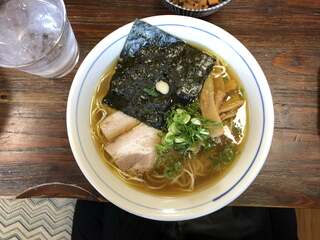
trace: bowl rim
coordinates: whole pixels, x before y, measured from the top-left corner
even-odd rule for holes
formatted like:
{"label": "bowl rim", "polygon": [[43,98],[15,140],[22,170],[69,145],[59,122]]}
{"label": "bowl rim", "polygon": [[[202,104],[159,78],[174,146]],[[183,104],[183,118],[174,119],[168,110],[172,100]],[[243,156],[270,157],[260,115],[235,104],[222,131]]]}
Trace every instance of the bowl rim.
{"label": "bowl rim", "polygon": [[218,9],[226,5],[232,1],[230,0],[226,0],[220,3],[208,8],[202,9],[192,9],[183,7],[173,3],[169,0],[164,0],[166,3],[171,5],[182,10],[196,13],[210,12],[210,11]]}
{"label": "bowl rim", "polygon": [[[223,197],[225,197],[223,203],[217,203],[218,207],[208,206],[196,206],[198,212],[188,212],[178,215],[167,215],[156,212],[143,212],[138,206],[134,209],[130,206],[124,206],[123,199],[121,201],[115,202],[114,198],[118,198],[115,196],[108,196],[108,199],[115,204],[129,212],[144,217],[157,220],[173,221],[174,220],[184,220],[202,216],[217,210],[227,205],[235,199],[248,188],[260,171],[267,157],[271,144],[273,132],[274,118],[274,114],[271,93],[264,74],[258,63],[248,50],[234,37],[222,29],[212,24],[205,21],[189,17],[172,15],[163,15],[161,16],[155,16],[146,18],[141,20],[159,21],[161,26],[161,20],[167,22],[169,18],[173,22],[188,20],[190,22],[197,22],[198,25],[204,25],[202,28],[206,26],[213,28],[217,31],[223,32],[224,37],[238,47],[242,48],[243,53],[250,59],[250,65],[254,67],[257,76],[260,81],[258,85],[262,84],[264,88],[264,97],[268,100],[267,105],[269,115],[264,115],[267,121],[269,129],[261,138],[261,142],[264,141],[264,145],[257,157],[259,157],[259,161],[254,163],[254,168],[249,167],[244,175],[230,190],[226,192]],[[73,154],[77,162],[79,167],[87,179],[95,188],[99,192],[104,196],[103,191],[96,182],[96,178],[100,176],[90,176],[90,170],[86,169],[86,163],[82,162],[81,155],[78,151],[77,141],[72,126],[74,106],[72,104],[72,99],[73,99],[80,81],[83,81],[87,78],[83,77],[88,70],[88,65],[93,59],[97,59],[98,53],[100,52],[99,48],[102,48],[103,42],[107,37],[114,38],[115,32],[124,28],[128,28],[132,22],[116,30],[107,36],[96,45],[91,51],[81,65],[75,77],[70,90],[67,108],[67,127],[70,144]],[[213,198],[210,202],[205,205],[213,204]],[[244,177],[247,181],[242,181]],[[114,201],[110,200],[111,197]],[[262,93],[261,98],[263,99]]]}

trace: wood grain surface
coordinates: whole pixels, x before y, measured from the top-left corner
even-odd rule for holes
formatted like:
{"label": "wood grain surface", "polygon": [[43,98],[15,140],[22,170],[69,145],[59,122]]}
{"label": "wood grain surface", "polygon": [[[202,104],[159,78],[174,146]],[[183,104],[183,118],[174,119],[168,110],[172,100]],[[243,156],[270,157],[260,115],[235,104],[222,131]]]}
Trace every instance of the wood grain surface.
{"label": "wood grain surface", "polygon": [[297,222],[298,234],[299,240],[319,240],[320,238],[320,227],[319,229],[320,223],[320,209],[296,209]]}
{"label": "wood grain surface", "polygon": [[[235,0],[221,11],[204,19],[223,28],[235,36],[250,50],[262,67],[266,75],[272,91],[275,110],[275,129],[273,143],[267,162],[256,180],[240,198],[232,204],[237,205],[291,207],[320,207],[320,139],[319,135],[320,75],[320,0],[280,0],[276,1],[254,0]],[[60,196],[101,199],[83,176],[72,155],[67,137],[65,115],[68,92],[78,65],[74,71],[62,79],[47,79],[0,67],[0,193],[1,197]],[[65,0],[69,18],[80,46],[81,55],[80,64],[86,55],[101,39],[117,28],[137,18],[170,13],[158,0],[119,0],[115,1],[99,0]]]}

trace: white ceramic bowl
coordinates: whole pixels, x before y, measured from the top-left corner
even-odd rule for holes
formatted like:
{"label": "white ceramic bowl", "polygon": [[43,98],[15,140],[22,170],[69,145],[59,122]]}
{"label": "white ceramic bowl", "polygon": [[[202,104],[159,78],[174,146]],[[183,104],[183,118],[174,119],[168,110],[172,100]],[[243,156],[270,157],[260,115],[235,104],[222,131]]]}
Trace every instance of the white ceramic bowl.
{"label": "white ceramic bowl", "polygon": [[81,65],[74,79],[69,95],[67,109],[67,125],[68,135],[73,154],[80,168],[90,183],[107,199],[119,207],[129,212],[146,218],[170,221],[191,219],[211,213],[229,204],[248,188],[258,174],[266,159],[271,145],[274,123],[274,113],[271,93],[265,76],[258,63],[248,50],[234,37],[222,29],[210,23],[189,17],[177,16],[155,16],[143,19],[143,20],[187,41],[202,45],[223,57],[232,67],[239,76],[248,96],[249,120],[250,125],[247,141],[240,157],[233,168],[217,183],[202,191],[176,197],[165,197],[153,195],[138,191],[126,184],[111,172],[99,156],[91,138],[89,122],[90,108],[90,102],[101,76],[118,57],[133,23],[126,25],[118,29],[99,42],[87,56]]}

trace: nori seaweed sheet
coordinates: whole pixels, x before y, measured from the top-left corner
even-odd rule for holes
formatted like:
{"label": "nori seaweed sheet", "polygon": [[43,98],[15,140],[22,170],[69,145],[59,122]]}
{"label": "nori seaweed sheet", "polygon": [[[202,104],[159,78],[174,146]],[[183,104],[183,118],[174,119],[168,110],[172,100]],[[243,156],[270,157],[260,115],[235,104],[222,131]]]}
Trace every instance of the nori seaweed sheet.
{"label": "nori seaweed sheet", "polygon": [[[148,125],[161,130],[165,124],[165,117],[167,112],[173,105],[178,104],[185,105],[195,100],[198,96],[202,88],[203,83],[210,73],[215,62],[215,58],[187,44],[183,41],[163,31],[156,27],[142,21],[136,20],[128,36],[119,58],[114,75],[111,80],[110,88],[103,100],[104,103],[142,121]],[[147,93],[146,89],[154,89],[156,82],[161,80],[169,83],[169,93],[165,95],[159,93],[154,96]]]}

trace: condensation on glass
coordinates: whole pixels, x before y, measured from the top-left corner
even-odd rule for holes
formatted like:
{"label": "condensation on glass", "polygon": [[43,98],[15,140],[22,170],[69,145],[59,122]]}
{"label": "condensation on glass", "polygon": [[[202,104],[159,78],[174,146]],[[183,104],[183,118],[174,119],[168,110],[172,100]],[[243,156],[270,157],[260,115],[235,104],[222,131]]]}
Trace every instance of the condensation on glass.
{"label": "condensation on glass", "polygon": [[63,0],[2,0],[0,3],[0,66],[10,68],[15,68],[26,72],[44,77],[53,78],[63,77],[73,69],[77,62],[79,57],[78,46],[72,29],[66,15],[65,6]]}

